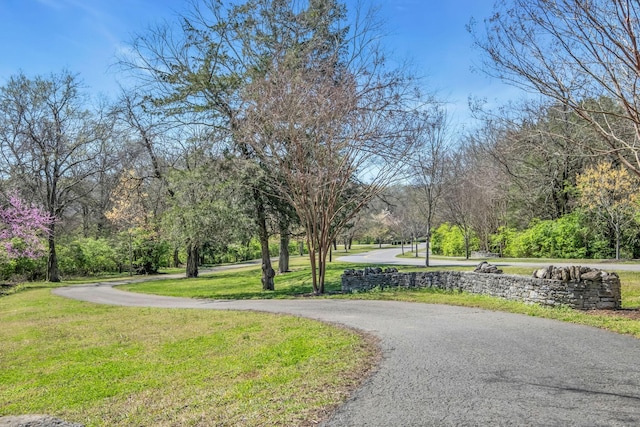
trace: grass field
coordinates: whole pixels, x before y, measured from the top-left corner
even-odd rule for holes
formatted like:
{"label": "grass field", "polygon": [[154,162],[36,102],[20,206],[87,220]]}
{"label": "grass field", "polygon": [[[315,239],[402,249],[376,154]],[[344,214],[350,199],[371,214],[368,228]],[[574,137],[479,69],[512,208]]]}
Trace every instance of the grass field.
{"label": "grass field", "polygon": [[276,426],[309,425],[322,418],[326,411],[345,399],[349,392],[365,378],[375,362],[377,349],[369,340],[352,331],[297,317],[240,312],[146,309],[103,306],[63,299],[52,295],[48,288],[26,290],[0,299],[0,415],[44,413],[92,426]]}

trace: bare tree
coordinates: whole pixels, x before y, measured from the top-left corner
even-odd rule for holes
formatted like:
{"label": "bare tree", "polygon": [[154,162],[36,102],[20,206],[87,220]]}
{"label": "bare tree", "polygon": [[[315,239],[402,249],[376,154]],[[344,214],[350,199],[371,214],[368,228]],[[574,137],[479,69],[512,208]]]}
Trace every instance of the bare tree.
{"label": "bare tree", "polygon": [[129,275],[133,276],[133,228],[144,226],[147,222],[149,215],[145,208],[145,200],[148,196],[144,191],[142,185],[143,180],[136,176],[134,171],[129,170],[121,172],[118,184],[112,189],[110,199],[111,209],[105,213],[105,217],[112,223],[116,230],[126,233],[129,264]]}
{"label": "bare tree", "polygon": [[377,243],[379,248],[382,248],[382,244],[392,238],[393,234],[393,216],[391,212],[387,207],[379,212],[371,213],[370,218],[370,226],[368,232],[370,236],[374,239],[374,243]]}
{"label": "bare tree", "polygon": [[[153,213],[158,218],[174,203],[175,191],[171,186],[168,179],[177,159],[185,156],[193,147],[192,129],[186,129],[184,123],[171,115],[164,114],[163,110],[155,105],[149,97],[143,95],[140,91],[132,89],[126,90],[122,88],[122,92],[113,111],[118,120],[119,128],[126,143],[128,155],[123,161],[125,168],[135,168],[146,187],[153,189],[149,194],[148,202]],[[174,267],[178,267],[180,263],[179,252],[180,246],[174,241],[172,261]]]}
{"label": "bare tree", "polygon": [[442,211],[443,219],[458,227],[463,234],[465,246],[465,256],[469,258],[472,239],[477,239],[481,250],[490,251],[490,237],[505,221],[507,205],[507,191],[506,180],[503,172],[485,152],[467,141],[467,145],[462,146],[452,153],[448,169],[443,207]]}
{"label": "bare tree", "polygon": [[502,170],[488,157],[482,151],[476,152],[473,146],[468,146],[465,150],[466,155],[472,157],[470,165],[464,172],[467,180],[471,185],[467,185],[466,203],[470,208],[469,222],[478,241],[480,251],[492,252],[491,236],[498,231],[499,227],[506,224],[506,214],[508,203],[508,181]]}
{"label": "bare tree", "polygon": [[469,176],[465,175],[462,169],[459,158],[458,158],[451,177],[446,184],[446,192],[447,196],[444,199],[444,218],[450,223],[458,227],[463,234],[465,249],[465,257],[468,259],[470,255],[470,246],[473,235],[472,218],[474,208],[473,197],[475,187]]}
{"label": "bare tree", "polygon": [[171,157],[176,157],[175,155],[169,156],[167,145],[179,145],[185,141],[174,141],[168,142],[171,138],[172,130],[180,125],[163,117],[162,111],[154,107],[153,103],[137,92],[123,89],[114,112],[123,128],[123,135],[126,135],[135,148],[131,154],[129,162],[133,163],[137,158],[146,157],[145,164],[150,164],[150,171],[144,174],[143,178],[151,178],[158,181],[158,194],[173,197],[174,193],[167,183],[167,174],[171,167]]}
{"label": "bare tree", "polygon": [[99,172],[99,159],[112,124],[105,117],[89,111],[80,90],[80,83],[77,76],[65,71],[47,78],[39,76],[31,79],[22,74],[11,77],[5,86],[0,89],[0,133],[1,157],[0,162],[2,173],[31,195],[40,198],[50,217],[55,219],[51,226],[48,242],[47,280],[54,282],[60,281],[56,249],[56,226],[66,209],[93,190],[88,179]]}
{"label": "bare tree", "polygon": [[595,144],[590,140],[583,141],[595,152],[614,156],[635,174],[640,175],[640,99],[637,88],[640,82],[640,48],[638,42],[640,35],[640,2],[625,0],[508,0],[502,0],[496,6],[495,14],[485,21],[485,30],[480,32],[470,25],[477,46],[485,53],[484,71],[524,89],[537,92],[553,99],[561,106],[565,106],[590,124],[600,134],[601,140]]}
{"label": "bare tree", "polygon": [[436,106],[430,111],[421,113],[421,119],[416,130],[417,148],[416,162],[412,168],[415,172],[414,188],[419,189],[418,203],[422,206],[421,211],[424,217],[426,245],[425,266],[429,266],[430,241],[436,213],[443,191],[445,180],[447,179],[446,168],[450,160],[450,124],[445,111],[441,106]]}
{"label": "bare tree", "polygon": [[[383,154],[402,152],[402,142],[390,147],[391,138],[396,137],[403,105],[411,95],[405,74],[386,68],[387,61],[378,48],[378,36],[373,34],[380,22],[369,15],[360,14],[349,28],[344,24],[348,15],[345,6],[336,0],[293,1],[257,0],[226,4],[217,0],[194,2],[191,14],[181,17],[179,29],[159,27],[136,39],[133,46],[134,55],[123,62],[152,88],[151,98],[172,114],[196,113],[198,122],[227,131],[229,145],[244,159],[255,166],[248,168],[246,184],[254,202],[255,219],[262,247],[263,289],[273,289],[273,272],[268,247],[268,231],[266,215],[267,194],[273,194],[291,203],[292,194],[304,186],[309,193],[296,193],[298,215],[303,214],[301,199],[318,197],[324,207],[334,206],[320,226],[312,217],[300,220],[323,236],[314,246],[319,250],[320,280],[315,282],[314,290],[321,291],[324,278],[325,243],[352,217],[344,212],[360,208],[368,196],[355,200],[344,191],[348,187],[353,194],[368,195],[380,190],[382,181],[374,177],[381,175],[390,176],[398,161],[385,163]],[[300,173],[290,164],[273,163],[273,159],[288,161],[281,148],[267,145],[283,139],[281,123],[289,123],[301,129],[301,123],[312,128],[309,133],[284,135],[290,144],[299,144],[300,151],[291,150],[287,155],[290,161],[314,162],[313,156],[326,159],[303,172],[310,181],[282,182],[282,170]],[[259,135],[250,135],[247,127],[257,116],[265,124],[266,105],[273,107],[270,120],[274,129],[252,128]],[[356,177],[367,177],[366,186],[354,181]],[[322,171],[335,170],[335,177],[329,177]],[[288,66],[284,67],[283,54],[287,55]],[[313,124],[313,108],[318,114]],[[351,138],[353,145],[345,144]]]}
{"label": "bare tree", "polygon": [[342,230],[369,201],[379,194],[397,175],[403,165],[402,159],[412,150],[414,141],[410,138],[408,79],[401,71],[389,72],[382,67],[384,60],[379,51],[367,51],[365,44],[347,60],[341,56],[349,44],[341,40],[328,51],[323,51],[312,41],[292,49],[285,47],[271,63],[269,70],[262,79],[257,79],[246,89],[245,98],[250,106],[242,128],[245,140],[268,169],[280,171],[277,180],[271,175],[271,186],[279,190],[277,194],[293,206],[306,233],[313,276],[313,293],[324,293],[326,262],[331,246]]}
{"label": "bare tree", "polygon": [[589,160],[592,153],[581,148],[588,142],[592,144],[598,137],[590,126],[567,108],[546,102],[528,100],[518,103],[510,103],[495,112],[477,109],[477,116],[484,124],[467,136],[467,143],[473,147],[474,156],[485,156],[485,162],[492,160],[496,167],[500,168],[504,177],[504,183],[510,185],[513,204],[519,210],[514,218],[521,226],[526,226],[532,218],[556,219],[571,212],[575,204],[572,195],[572,189],[575,185],[575,177]]}
{"label": "bare tree", "polygon": [[354,239],[362,235],[364,231],[366,222],[364,218],[366,214],[367,210],[365,209],[360,211],[342,228],[339,241],[344,244],[344,253],[348,252],[352,247]]}

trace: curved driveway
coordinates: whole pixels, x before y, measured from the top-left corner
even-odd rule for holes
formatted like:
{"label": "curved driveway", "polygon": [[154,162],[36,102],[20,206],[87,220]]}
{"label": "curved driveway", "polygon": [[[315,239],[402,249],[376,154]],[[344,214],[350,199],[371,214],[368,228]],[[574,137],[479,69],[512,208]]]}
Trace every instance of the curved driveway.
{"label": "curved driveway", "polygon": [[57,295],[96,303],[149,307],[250,310],[293,314],[354,327],[379,337],[384,356],[378,369],[324,425],[331,426],[624,426],[640,425],[640,340],[588,327],[513,314],[447,306],[393,302],[321,299],[220,301],[167,297],[126,292],[113,288],[114,283],[57,288],[53,292]]}

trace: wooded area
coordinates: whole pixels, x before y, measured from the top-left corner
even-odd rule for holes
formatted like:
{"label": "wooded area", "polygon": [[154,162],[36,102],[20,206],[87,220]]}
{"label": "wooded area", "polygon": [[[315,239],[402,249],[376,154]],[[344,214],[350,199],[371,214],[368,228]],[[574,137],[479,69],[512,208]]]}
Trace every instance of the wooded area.
{"label": "wooded area", "polygon": [[181,19],[140,32],[118,64],[128,85],[115,99],[95,102],[71,70],[45,76],[14,75],[0,86],[0,191],[4,200],[0,214],[2,280],[43,279],[58,281],[67,276],[117,271],[146,274],[167,266],[184,266],[188,277],[197,277],[199,265],[262,258],[262,289],[274,289],[272,257],[280,255],[279,273],[287,273],[289,253],[308,252],[313,272],[312,292],[323,293],[326,263],[338,244],[398,242],[430,242],[432,254],[467,256],[474,249],[513,257],[640,258],[640,221],[636,192],[639,176],[640,121],[637,88],[640,69],[636,32],[640,27],[637,5],[624,1],[502,1],[482,28],[472,22],[470,33],[486,60],[482,70],[531,91],[535,96],[489,111],[480,99],[470,105],[480,125],[468,130],[454,129],[443,100],[435,98],[412,70],[390,56],[383,43],[384,26],[372,10],[349,11],[337,0],[250,0],[237,4],[201,0]]}

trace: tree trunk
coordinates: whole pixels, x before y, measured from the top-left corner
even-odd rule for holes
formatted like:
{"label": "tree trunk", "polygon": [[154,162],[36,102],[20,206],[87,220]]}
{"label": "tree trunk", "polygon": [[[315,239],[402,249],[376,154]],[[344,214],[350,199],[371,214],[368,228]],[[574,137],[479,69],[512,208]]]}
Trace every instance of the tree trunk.
{"label": "tree trunk", "polygon": [[81,208],[82,212],[82,220],[83,236],[84,238],[88,238],[90,233],[90,215],[89,208],[84,204],[83,203]]}
{"label": "tree trunk", "polygon": [[320,295],[324,293],[323,272],[325,266],[323,262],[324,256],[322,252],[322,248],[320,246],[317,250],[317,253],[315,249],[310,249],[310,260],[312,251],[313,253],[313,257],[311,263],[313,272],[313,276],[312,281],[313,291],[315,295]]}
{"label": "tree trunk", "polygon": [[464,241],[465,245],[465,258],[468,260],[470,256],[470,252],[469,248],[470,244],[470,238],[465,231]]}
{"label": "tree trunk", "polygon": [[129,230],[128,235],[128,239],[129,259],[129,267],[128,265],[129,272],[129,276],[133,276],[133,249],[132,238],[132,234]]}
{"label": "tree trunk", "polygon": [[54,225],[53,222],[50,228],[50,233],[48,239],[48,252],[47,273],[46,277],[48,282],[60,282],[60,278],[59,273],[57,256],[55,244],[55,234]]}
{"label": "tree trunk", "polygon": [[288,226],[281,223],[280,232],[280,246],[278,268],[278,273],[284,273],[289,272],[289,260],[290,256],[289,249],[290,234],[289,233]]}
{"label": "tree trunk", "polygon": [[264,206],[259,193],[257,189],[254,189],[254,195],[256,210],[256,220],[261,248],[262,272],[261,282],[262,282],[262,290],[275,290],[274,280],[275,272],[271,264],[269,249],[269,237]]}
{"label": "tree trunk", "polygon": [[310,263],[312,274],[312,287],[314,295],[319,295],[318,282],[318,273],[317,269],[315,248],[308,242],[309,255]]}
{"label": "tree trunk", "polygon": [[425,267],[429,267],[430,266],[429,261],[430,263],[430,239],[431,235],[430,231],[430,227],[428,227],[428,230],[426,235],[425,254]]}
{"label": "tree trunk", "polygon": [[615,246],[615,259],[618,260],[620,259],[620,237],[621,233],[620,231],[620,227],[618,223],[616,223],[614,227],[615,233],[615,241],[616,239]]}
{"label": "tree trunk", "polygon": [[179,267],[180,263],[179,254],[179,249],[176,247],[173,252],[173,267],[175,268]]}
{"label": "tree trunk", "polygon": [[189,278],[193,278],[198,277],[198,272],[199,250],[198,245],[190,242],[187,245],[187,254],[186,277]]}
{"label": "tree trunk", "polygon": [[318,294],[321,295],[325,293],[325,285],[326,263],[326,253],[322,252],[324,253],[319,254],[318,271]]}

